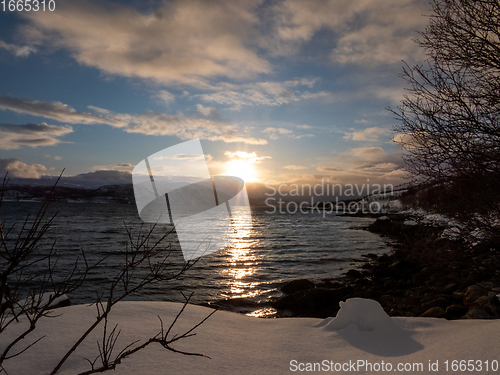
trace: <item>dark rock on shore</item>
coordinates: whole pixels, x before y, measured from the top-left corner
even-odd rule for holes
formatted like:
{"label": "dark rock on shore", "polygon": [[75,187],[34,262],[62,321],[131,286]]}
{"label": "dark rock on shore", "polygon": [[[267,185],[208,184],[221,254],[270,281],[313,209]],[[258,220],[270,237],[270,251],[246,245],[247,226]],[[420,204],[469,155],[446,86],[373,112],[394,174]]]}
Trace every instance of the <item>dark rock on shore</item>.
{"label": "dark rock on shore", "polygon": [[314,288],[315,288],[315,284],[312,282],[306,279],[299,279],[297,280],[293,280],[282,285],[280,289],[282,292],[288,295],[304,290],[308,290]]}
{"label": "dark rock on shore", "polygon": [[419,316],[422,317],[431,317],[442,318],[446,318],[447,316],[446,312],[440,307],[432,307],[424,312],[424,313]]}
{"label": "dark rock on shore", "polygon": [[345,300],[345,296],[350,294],[353,289],[347,286],[346,287],[335,289],[321,288],[317,288],[306,290],[302,290],[290,295],[287,295],[273,302],[271,305],[279,311],[286,311],[285,315],[314,317],[325,318],[329,316],[335,316],[339,309],[339,302]]}
{"label": "dark rock on shore", "polygon": [[375,221],[369,229],[396,242],[392,253],[379,256],[369,255],[370,262],[364,265],[361,270],[349,270],[342,279],[335,281],[328,279],[316,284],[306,280],[297,280],[289,283],[291,289],[281,290],[287,294],[271,303],[279,311],[278,316],[301,316],[320,317],[335,316],[339,308],[338,303],[352,297],[370,298],[378,301],[390,316],[424,316],[451,319],[485,319],[500,318],[500,269],[500,255],[495,244],[484,244],[473,247],[460,241],[438,241],[443,228],[423,225],[405,225],[407,216],[392,214],[390,218]]}

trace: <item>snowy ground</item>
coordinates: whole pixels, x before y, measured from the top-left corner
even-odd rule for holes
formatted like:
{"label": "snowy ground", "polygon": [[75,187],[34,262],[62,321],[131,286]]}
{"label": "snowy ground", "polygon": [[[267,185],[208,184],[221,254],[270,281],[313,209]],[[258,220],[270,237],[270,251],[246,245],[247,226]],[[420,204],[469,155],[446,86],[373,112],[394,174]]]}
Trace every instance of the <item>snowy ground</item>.
{"label": "snowy ground", "polygon": [[[497,345],[500,332],[500,320],[469,320],[449,321],[433,318],[389,318],[378,303],[372,300],[352,299],[344,303],[336,318],[320,319],[308,318],[259,319],[220,310],[196,330],[198,334],[174,345],[175,349],[200,352],[212,358],[195,357],[169,352],[157,345],[149,347],[123,362],[112,374],[276,374],[303,373],[442,373],[467,373],[460,370],[460,360],[475,360],[461,363],[465,366],[472,366],[474,374],[500,373],[500,369],[495,370],[500,360],[500,352]],[[81,305],[56,310],[61,316],[41,322],[31,339],[46,335],[44,339],[26,352],[6,362],[5,369],[8,374],[47,374],[62,354],[95,319],[95,308]],[[156,333],[159,328],[159,315],[167,325],[180,309],[181,304],[166,302],[122,302],[116,306],[110,322],[119,324],[122,331],[118,346],[122,347],[138,339],[144,340]],[[90,369],[85,359],[97,356],[97,341],[103,333],[97,329],[70,358],[61,373],[72,374]],[[189,305],[179,320],[175,333],[188,329],[206,316],[212,310],[199,306]],[[21,323],[2,334],[1,348],[6,345],[8,336],[21,328]],[[429,371],[430,363],[433,367],[439,371]],[[373,371],[365,371],[370,363]],[[459,371],[453,371],[455,364]]]}

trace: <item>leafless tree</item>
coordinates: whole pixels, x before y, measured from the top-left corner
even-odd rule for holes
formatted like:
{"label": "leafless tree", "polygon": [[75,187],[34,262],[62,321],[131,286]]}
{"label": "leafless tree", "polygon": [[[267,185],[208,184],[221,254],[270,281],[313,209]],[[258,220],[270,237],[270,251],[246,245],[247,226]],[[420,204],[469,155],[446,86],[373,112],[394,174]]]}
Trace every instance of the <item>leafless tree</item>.
{"label": "leafless tree", "polygon": [[[17,230],[14,224],[7,228],[6,223],[0,220],[0,312],[0,339],[11,324],[22,324],[25,328],[22,333],[8,342],[4,341],[0,353],[0,374],[4,371],[3,365],[10,359],[22,354],[45,337],[36,337],[36,328],[40,318],[55,317],[53,305],[59,298],[80,288],[90,271],[105,259],[90,265],[86,258],[83,249],[80,257],[75,260],[74,267],[58,278],[56,270],[58,258],[55,243],[47,244],[43,239],[57,215],[48,217],[47,210],[54,195],[55,185],[43,202],[37,214],[32,219],[28,216]],[[175,267],[169,259],[173,248],[167,238],[172,232],[168,231],[155,235],[156,224],[145,230],[142,225],[135,236],[131,229],[125,226],[128,242],[122,264],[106,290],[97,296],[93,304],[96,306],[96,319],[66,352],[54,368],[50,374],[57,374],[64,363],[95,329],[102,329],[102,339],[98,344],[99,356],[90,362],[91,369],[83,374],[102,372],[116,368],[122,360],[153,343],[161,344],[165,349],[184,354],[203,356],[202,354],[178,351],[172,345],[177,341],[194,335],[193,331],[214,313],[213,312],[185,333],[169,336],[174,325],[190,300],[191,296],[185,298],[186,302],[167,330],[163,329],[163,322],[159,316],[161,330],[156,335],[143,343],[133,342],[127,345],[114,355],[115,347],[120,331],[118,327],[108,330],[108,317],[113,307],[119,302],[149,285],[178,278],[192,266],[194,262],[187,262]],[[8,180],[6,176],[0,189],[0,212]],[[29,336],[35,338],[31,344],[23,345],[23,339]]]}
{"label": "leafless tree", "polygon": [[[50,316],[52,304],[62,296],[75,290],[80,287],[91,267],[87,264],[84,256],[76,260],[72,269],[68,270],[60,280],[54,280],[54,270],[57,264],[57,254],[53,243],[41,251],[42,240],[53,221],[56,215],[46,218],[48,205],[54,193],[54,186],[43,202],[36,216],[32,220],[28,215],[18,230],[14,224],[7,228],[5,222],[0,222],[0,293],[1,297],[0,306],[0,335],[6,330],[8,326],[22,319],[26,319],[28,323],[25,330],[5,347],[0,354],[0,370],[4,361],[21,354],[34,344],[29,345],[15,354],[10,354],[13,348],[20,344],[22,340],[35,330],[37,323],[41,318]],[[0,192],[0,210],[3,201],[3,197],[8,181],[5,175]]]}
{"label": "leafless tree", "polygon": [[396,138],[407,151],[405,158],[409,170],[418,181],[437,186],[444,197],[436,202],[437,207],[461,220],[469,232],[477,227],[490,237],[500,237],[500,146],[500,2],[496,0],[434,0],[432,4],[434,14],[430,18],[429,24],[417,42],[426,51],[428,58],[425,65],[404,67],[402,76],[409,84],[408,92],[395,112],[400,122],[395,128],[399,134]]}

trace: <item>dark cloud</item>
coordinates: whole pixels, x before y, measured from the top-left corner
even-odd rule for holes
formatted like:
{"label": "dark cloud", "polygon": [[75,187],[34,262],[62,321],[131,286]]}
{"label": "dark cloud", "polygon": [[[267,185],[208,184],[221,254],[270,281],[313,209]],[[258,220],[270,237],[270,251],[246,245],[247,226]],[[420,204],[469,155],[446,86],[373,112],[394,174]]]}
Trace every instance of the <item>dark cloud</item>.
{"label": "dark cloud", "polygon": [[91,113],[81,112],[76,111],[75,109],[61,102],[50,102],[26,100],[4,96],[0,96],[0,109],[6,110],[10,110],[15,112],[48,118],[61,122],[77,124],[85,124],[102,123],[115,126],[119,126],[118,122],[100,115],[96,115]]}
{"label": "dark cloud", "polygon": [[0,123],[0,149],[17,149],[23,145],[33,147],[54,145],[62,141],[56,137],[60,137],[73,131],[72,127],[68,126],[63,126],[49,125],[44,123],[40,124],[30,124],[20,125]]}

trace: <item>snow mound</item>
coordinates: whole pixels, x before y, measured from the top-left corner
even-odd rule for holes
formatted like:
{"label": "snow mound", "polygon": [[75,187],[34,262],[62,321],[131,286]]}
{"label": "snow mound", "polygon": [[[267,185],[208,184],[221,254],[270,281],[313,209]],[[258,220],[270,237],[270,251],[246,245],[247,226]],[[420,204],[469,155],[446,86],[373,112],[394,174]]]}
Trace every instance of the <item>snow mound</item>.
{"label": "snow mound", "polygon": [[373,300],[360,298],[352,298],[340,303],[341,308],[335,318],[328,318],[316,327],[323,327],[323,331],[336,332],[337,337],[342,339],[351,346],[368,353],[380,356],[393,357],[402,356],[418,352],[424,349],[423,345],[411,337],[414,332],[402,328],[394,322],[398,321],[389,317],[378,302]]}
{"label": "snow mound", "polygon": [[359,330],[364,331],[385,330],[383,331],[398,329],[389,316],[385,312],[380,304],[376,301],[368,299],[358,298],[352,298],[344,302],[340,302],[340,309],[336,317],[327,319],[318,325],[318,327],[324,326],[323,330],[330,331],[337,331],[346,328],[351,325],[356,325]]}

